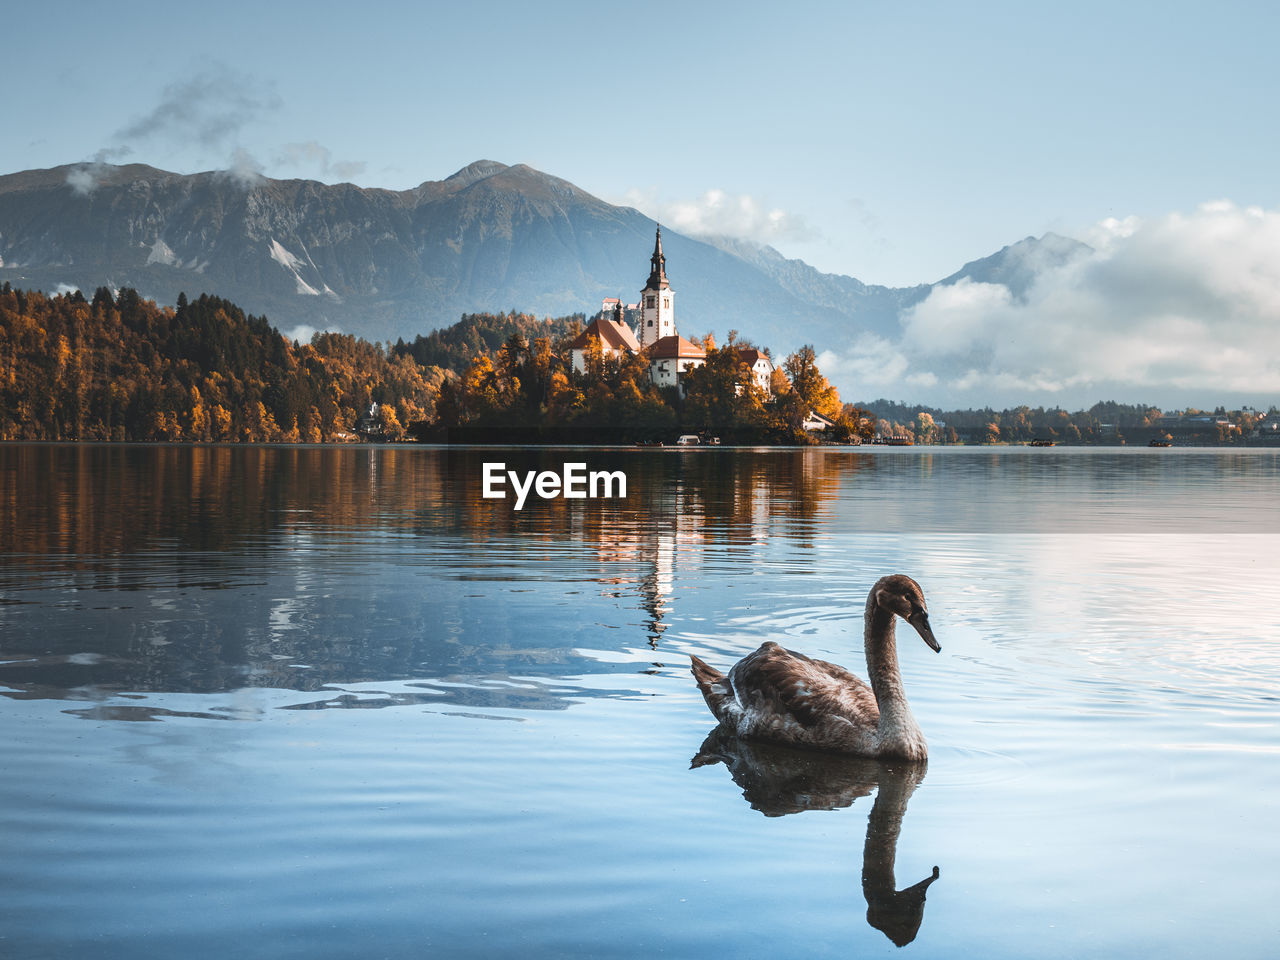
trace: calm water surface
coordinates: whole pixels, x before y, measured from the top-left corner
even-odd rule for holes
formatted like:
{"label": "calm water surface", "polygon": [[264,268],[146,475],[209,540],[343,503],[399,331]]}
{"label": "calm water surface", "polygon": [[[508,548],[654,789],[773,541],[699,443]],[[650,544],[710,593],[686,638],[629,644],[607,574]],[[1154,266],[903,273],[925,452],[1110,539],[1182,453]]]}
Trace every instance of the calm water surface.
{"label": "calm water surface", "polygon": [[[1277,452],[1023,450],[691,451],[340,449],[0,445],[0,955],[22,958],[421,957],[1273,956],[1280,933],[1280,829],[1280,518]],[[904,683],[932,749],[927,771],[769,750],[718,737],[688,672],[689,652],[723,668],[767,638],[862,671],[861,608],[871,582],[899,570],[924,585],[942,655],[900,631]],[[521,470],[579,460],[629,475],[626,501],[482,500],[480,464],[490,459]]]}

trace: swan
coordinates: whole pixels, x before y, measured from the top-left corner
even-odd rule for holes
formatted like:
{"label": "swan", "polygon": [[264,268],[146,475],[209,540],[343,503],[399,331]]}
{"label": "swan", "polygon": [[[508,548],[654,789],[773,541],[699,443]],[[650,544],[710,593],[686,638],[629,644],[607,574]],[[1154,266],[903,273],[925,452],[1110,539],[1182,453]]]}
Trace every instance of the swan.
{"label": "swan", "polygon": [[869,590],[864,617],[864,640],[870,686],[844,668],[788,650],[770,640],[732,666],[727,676],[691,654],[692,672],[709,709],[721,724],[739,736],[868,757],[911,760],[927,759],[927,743],[907,704],[898,667],[894,628],[896,616],[905,619],[935,653],[942,650],[931,629],[922,590],[912,578],[900,574],[883,577]]}

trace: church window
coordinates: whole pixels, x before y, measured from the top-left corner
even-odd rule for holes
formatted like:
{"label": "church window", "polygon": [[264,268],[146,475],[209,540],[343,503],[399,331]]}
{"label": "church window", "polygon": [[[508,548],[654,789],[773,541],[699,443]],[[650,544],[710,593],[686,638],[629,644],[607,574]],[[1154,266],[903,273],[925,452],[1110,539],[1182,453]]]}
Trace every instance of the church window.
{"label": "church window", "polygon": [[656,299],[654,296],[649,296],[646,300],[646,306],[649,308],[654,308]]}
{"label": "church window", "polygon": [[663,309],[670,309],[670,298],[663,298]]}
{"label": "church window", "polygon": [[654,324],[654,322],[651,318],[647,323],[647,326],[651,328]]}

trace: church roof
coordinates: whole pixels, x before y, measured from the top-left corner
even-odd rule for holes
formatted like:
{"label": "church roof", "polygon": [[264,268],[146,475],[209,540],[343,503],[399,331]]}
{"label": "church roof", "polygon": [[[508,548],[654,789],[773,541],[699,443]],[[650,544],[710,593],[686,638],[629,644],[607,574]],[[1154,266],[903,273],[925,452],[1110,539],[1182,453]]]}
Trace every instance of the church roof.
{"label": "church roof", "polygon": [[649,356],[651,360],[666,359],[705,359],[706,354],[704,349],[678,335],[671,335],[658,339],[649,349]]}
{"label": "church roof", "polygon": [[662,250],[660,225],[657,226],[654,252],[651,258],[651,272],[644,290],[653,290],[669,288],[670,284],[665,273],[665,257]]}
{"label": "church roof", "polygon": [[624,324],[620,324],[608,317],[598,317],[569,344],[569,349],[573,350],[586,349],[593,337],[600,339],[603,345],[615,350],[624,347],[632,352],[639,352],[641,348],[639,343],[630,328]]}

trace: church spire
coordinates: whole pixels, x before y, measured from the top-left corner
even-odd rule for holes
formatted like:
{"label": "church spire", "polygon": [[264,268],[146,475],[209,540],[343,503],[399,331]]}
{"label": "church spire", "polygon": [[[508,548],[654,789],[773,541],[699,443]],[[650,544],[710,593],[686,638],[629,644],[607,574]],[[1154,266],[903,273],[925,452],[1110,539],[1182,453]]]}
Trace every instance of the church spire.
{"label": "church spire", "polygon": [[669,284],[665,271],[665,257],[662,250],[661,237],[660,223],[657,227],[654,252],[651,258],[651,271],[645,290],[656,290],[668,288]]}
{"label": "church spire", "polygon": [[645,287],[641,292],[641,315],[637,338],[643,348],[648,348],[659,340],[676,334],[674,315],[674,292],[671,288],[665,270],[665,257],[662,249],[660,224],[656,231],[654,251],[651,260],[651,272]]}

